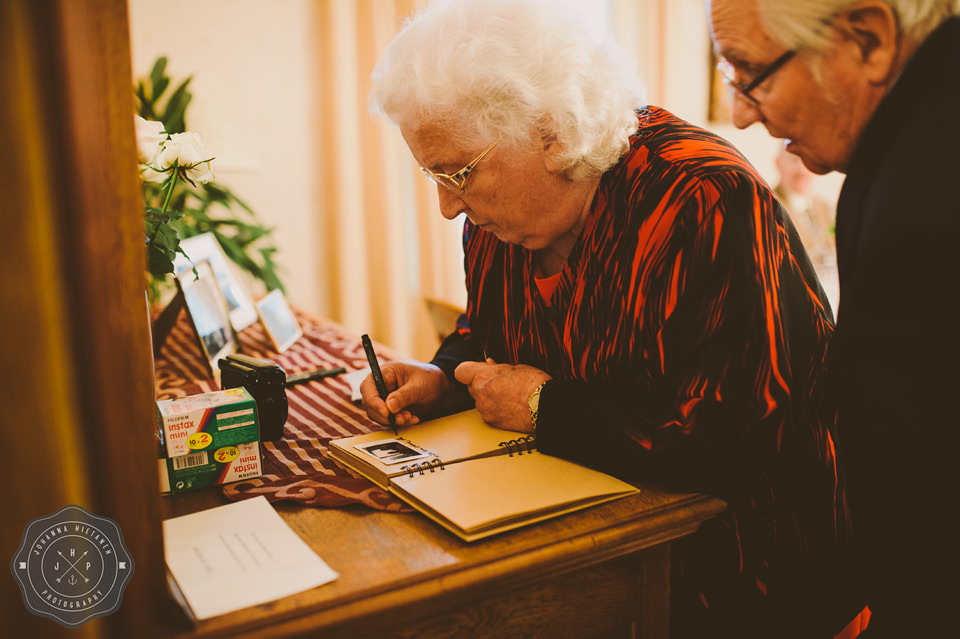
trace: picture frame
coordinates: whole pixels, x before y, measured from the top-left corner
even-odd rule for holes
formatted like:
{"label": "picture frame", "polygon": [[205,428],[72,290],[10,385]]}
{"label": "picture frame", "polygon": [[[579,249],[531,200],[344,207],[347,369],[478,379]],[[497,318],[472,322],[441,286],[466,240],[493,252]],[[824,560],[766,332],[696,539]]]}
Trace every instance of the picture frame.
{"label": "picture frame", "polygon": [[277,353],[282,353],[299,340],[303,334],[302,328],[288,304],[283,293],[280,289],[275,289],[256,302],[256,309],[261,323]]}
{"label": "picture frame", "polygon": [[174,262],[175,275],[179,279],[183,273],[192,273],[195,264],[205,260],[209,261],[230,313],[230,321],[235,331],[239,332],[257,321],[258,315],[250,297],[235,278],[227,257],[213,233],[208,232],[182,239],[180,245],[187,257],[178,252]]}
{"label": "picture frame", "polygon": [[218,360],[239,350],[239,340],[232,325],[228,306],[216,277],[215,272],[209,260],[204,260],[195,264],[197,273],[196,277],[191,267],[176,278],[178,294],[182,295],[193,332],[206,364],[210,377],[215,379],[219,377]]}

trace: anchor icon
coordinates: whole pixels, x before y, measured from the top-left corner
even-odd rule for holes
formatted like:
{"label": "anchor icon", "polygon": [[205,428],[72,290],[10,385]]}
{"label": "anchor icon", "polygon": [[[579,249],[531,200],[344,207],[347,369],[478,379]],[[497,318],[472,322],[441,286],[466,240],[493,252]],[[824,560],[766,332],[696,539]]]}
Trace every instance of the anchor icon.
{"label": "anchor icon", "polygon": [[[87,554],[87,550],[74,562],[71,563],[58,549],[57,553],[66,563],[70,564],[66,571],[54,580],[58,583],[72,570],[81,576],[87,584],[91,580],[82,574],[76,566]],[[74,585],[77,583],[76,579],[76,575],[71,575],[71,579],[67,581],[70,585]]]}

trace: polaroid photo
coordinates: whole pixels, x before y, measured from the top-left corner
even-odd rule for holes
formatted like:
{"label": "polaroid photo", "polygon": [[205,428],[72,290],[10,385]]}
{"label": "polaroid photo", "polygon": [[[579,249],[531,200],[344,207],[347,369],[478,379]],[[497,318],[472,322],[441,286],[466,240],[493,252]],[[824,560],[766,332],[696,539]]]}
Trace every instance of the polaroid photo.
{"label": "polaroid photo", "polygon": [[230,321],[235,331],[240,331],[257,321],[258,315],[250,297],[236,280],[228,259],[214,234],[207,232],[181,240],[181,247],[188,257],[178,253],[174,262],[175,274],[179,279],[186,274],[192,274],[194,265],[206,260],[210,262],[223,296],[227,303],[230,315]]}
{"label": "polaroid photo", "polygon": [[355,448],[379,461],[381,464],[388,465],[424,459],[432,456],[397,439],[388,439],[375,442],[355,445]]}
{"label": "polaroid photo", "polygon": [[183,296],[192,328],[211,377],[216,378],[219,374],[218,360],[227,355],[238,351],[239,347],[238,339],[231,322],[227,303],[223,296],[210,261],[203,261],[196,264],[198,276],[194,275],[192,268],[176,278],[177,285]]}
{"label": "polaroid photo", "polygon": [[302,328],[287,303],[281,289],[275,289],[256,302],[256,308],[260,321],[264,328],[277,353],[282,353],[295,343],[303,334]]}

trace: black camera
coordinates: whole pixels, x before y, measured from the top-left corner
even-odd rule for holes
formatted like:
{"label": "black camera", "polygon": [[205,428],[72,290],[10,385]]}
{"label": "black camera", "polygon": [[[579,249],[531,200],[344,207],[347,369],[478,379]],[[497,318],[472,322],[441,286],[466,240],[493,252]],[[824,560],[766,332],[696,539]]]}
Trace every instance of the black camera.
{"label": "black camera", "polygon": [[221,372],[221,390],[243,386],[255,399],[260,426],[260,440],[265,441],[276,441],[281,439],[288,414],[288,402],[285,388],[286,376],[284,369],[275,363],[258,359],[238,353],[234,353],[220,359],[217,364]]}

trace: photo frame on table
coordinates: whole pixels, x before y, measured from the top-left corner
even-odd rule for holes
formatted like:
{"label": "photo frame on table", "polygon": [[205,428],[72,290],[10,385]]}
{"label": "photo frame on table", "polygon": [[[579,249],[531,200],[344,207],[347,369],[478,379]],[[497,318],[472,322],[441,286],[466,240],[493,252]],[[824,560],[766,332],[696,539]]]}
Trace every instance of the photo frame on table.
{"label": "photo frame on table", "polygon": [[215,235],[209,232],[182,239],[180,245],[188,258],[178,252],[174,262],[175,273],[178,279],[183,273],[192,274],[194,265],[204,260],[209,261],[224,298],[227,303],[230,315],[230,321],[235,331],[239,332],[257,321],[258,315],[250,297],[237,281],[230,266],[229,261]]}
{"label": "photo frame on table", "polygon": [[299,340],[303,334],[302,328],[288,304],[281,290],[276,288],[255,303],[260,321],[264,328],[277,353],[282,353]]}
{"label": "photo frame on table", "polygon": [[196,262],[197,276],[191,267],[176,278],[177,285],[185,306],[199,347],[211,378],[216,378],[219,374],[218,360],[239,350],[239,340],[231,322],[229,309],[209,260]]}

